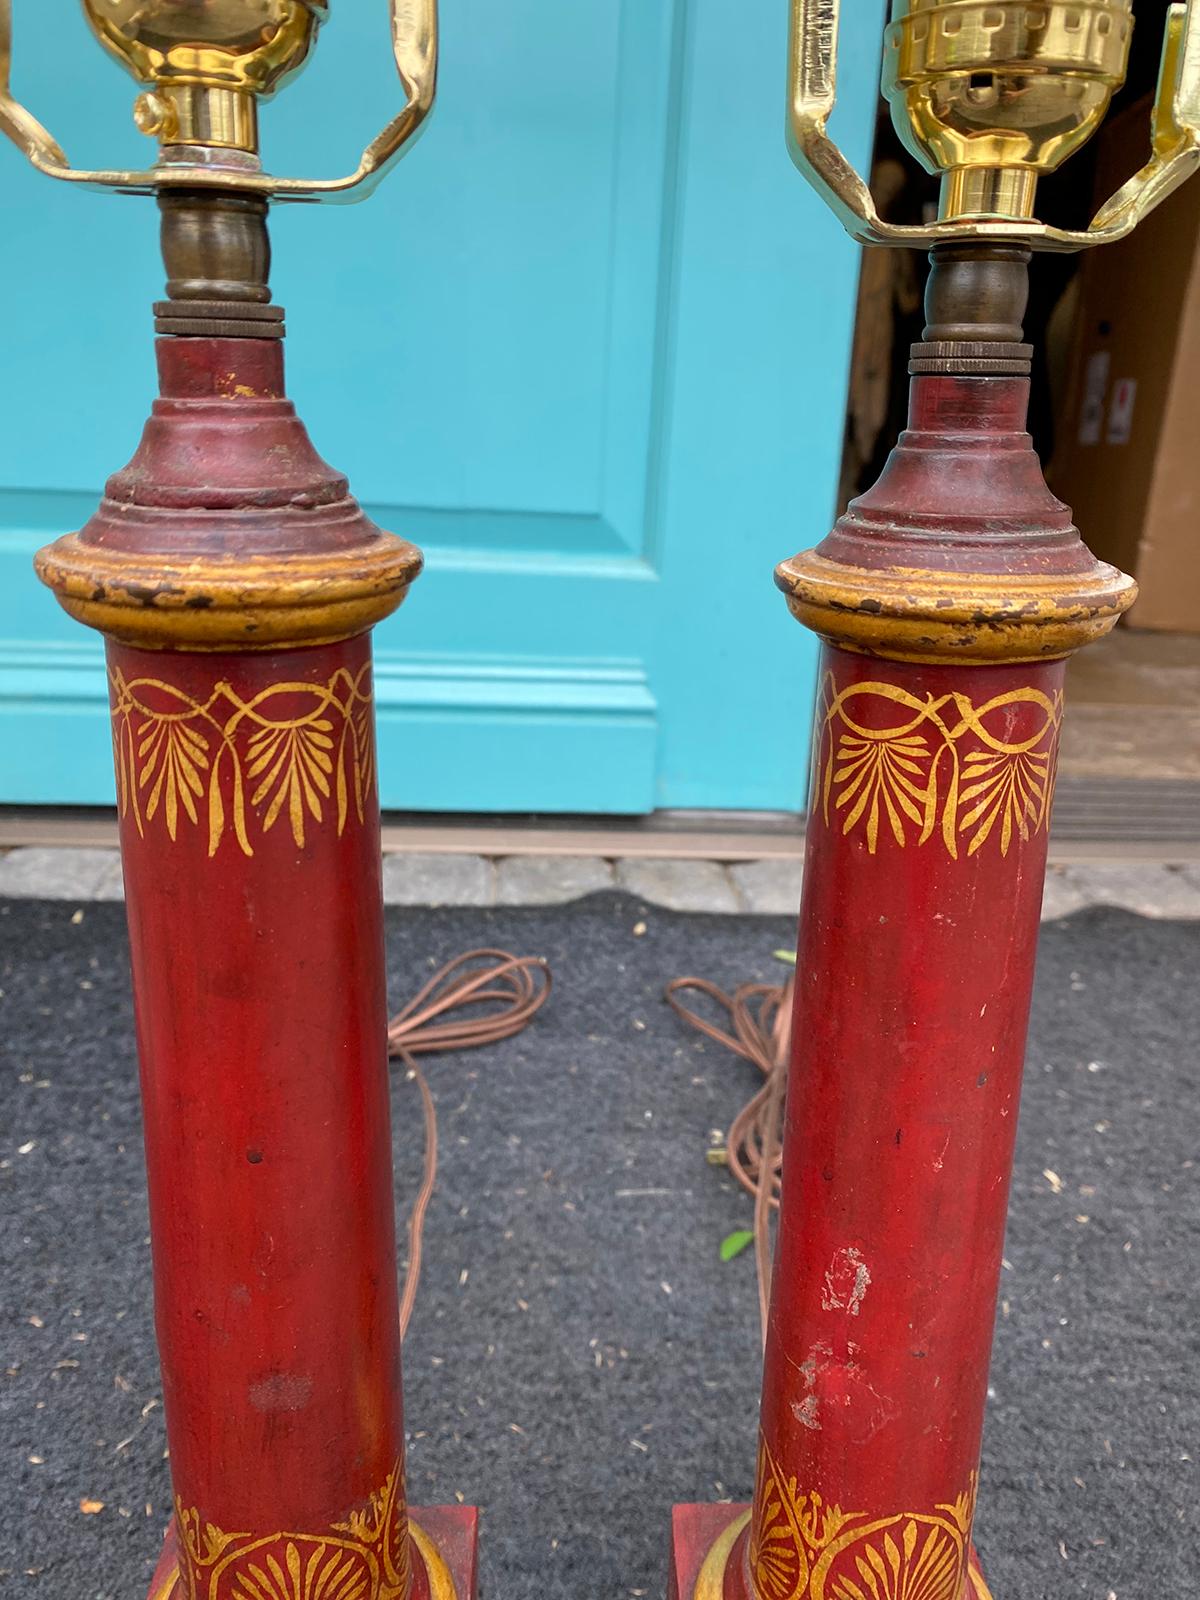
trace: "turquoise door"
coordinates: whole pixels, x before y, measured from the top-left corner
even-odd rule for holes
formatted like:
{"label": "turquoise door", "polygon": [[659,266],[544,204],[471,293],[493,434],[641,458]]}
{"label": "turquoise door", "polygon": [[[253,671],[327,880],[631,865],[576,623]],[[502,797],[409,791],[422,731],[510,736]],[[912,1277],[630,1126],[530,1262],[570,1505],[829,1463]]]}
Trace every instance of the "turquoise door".
{"label": "turquoise door", "polygon": [[[658,807],[795,808],[801,804],[814,649],[771,587],[772,564],[827,528],[836,485],[856,271],[854,249],[787,161],[782,138],[786,0],[736,6],[704,0],[444,0],[441,100],[426,136],[391,180],[363,207],[278,208],[274,225],[276,298],[288,308],[290,388],[321,452],[344,469],[376,519],[424,546],[429,565],[407,606],[377,634],[383,803],[401,809],[643,812]],[[112,804],[113,793],[99,642],[61,615],[30,574],[34,549],[86,519],[106,475],[129,458],[152,392],[150,303],[162,295],[153,202],[81,192],[37,177],[6,146],[0,164],[7,229],[0,274],[6,304],[0,511],[0,802]],[[264,113],[265,154],[274,170],[326,174],[344,168],[395,99],[384,0],[337,0],[312,67]],[[93,44],[76,9],[16,0],[15,85],[79,162],[134,164],[148,154],[128,118],[135,86]],[[861,162],[875,105],[876,30],[846,28],[839,129]]]}

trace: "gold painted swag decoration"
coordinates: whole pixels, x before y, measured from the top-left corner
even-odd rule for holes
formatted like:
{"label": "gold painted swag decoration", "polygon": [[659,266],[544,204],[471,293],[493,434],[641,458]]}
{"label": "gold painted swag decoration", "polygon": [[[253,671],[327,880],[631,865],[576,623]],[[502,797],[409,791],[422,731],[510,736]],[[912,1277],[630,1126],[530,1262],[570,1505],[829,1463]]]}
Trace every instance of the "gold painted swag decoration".
{"label": "gold painted swag decoration", "polygon": [[322,1534],[229,1534],[202,1520],[196,1510],[175,1507],[181,1560],[175,1600],[402,1600],[409,1590],[410,1556],[401,1467],[398,1463],[381,1490],[374,1494],[366,1508]]}
{"label": "gold painted swag decoration", "polygon": [[763,1600],[960,1600],[969,1574],[974,1585],[974,1595],[986,1600],[987,1592],[971,1568],[970,1542],[978,1475],[955,1501],[924,1512],[904,1512],[888,1516],[843,1511],[814,1491],[800,1491],[795,1480],[785,1479],[764,1440],[760,1441],[755,1503],[759,1513],[751,1534],[750,1559],[756,1593]]}
{"label": "gold painted swag decoration", "polygon": [[952,858],[976,855],[993,836],[1006,857],[1015,837],[1025,841],[1049,824],[1063,705],[1061,691],[1051,696],[1029,686],[1012,690],[976,705],[961,691],[923,698],[885,680],[854,683],[839,688],[833,673],[826,674],[817,711],[820,735],[815,752],[814,812],[846,837],[861,828],[870,854],[875,854],[881,837],[891,837],[897,846],[923,845],[937,835]]}
{"label": "gold painted swag decoration", "polygon": [[361,825],[376,780],[371,669],[366,665],[355,672],[342,667],[325,683],[281,680],[244,699],[226,680],[218,681],[203,703],[170,682],[148,677],[127,679],[118,667],[110,670],[112,723],[119,812],[133,817],[140,836],[151,825],[162,826],[175,842],[185,826],[206,827],[208,855],[214,855],[229,831],[245,856],[253,856],[252,826],[267,835],[280,822],[288,826],[297,849],[304,846],[308,827],[334,821],[339,838],[352,816]]}

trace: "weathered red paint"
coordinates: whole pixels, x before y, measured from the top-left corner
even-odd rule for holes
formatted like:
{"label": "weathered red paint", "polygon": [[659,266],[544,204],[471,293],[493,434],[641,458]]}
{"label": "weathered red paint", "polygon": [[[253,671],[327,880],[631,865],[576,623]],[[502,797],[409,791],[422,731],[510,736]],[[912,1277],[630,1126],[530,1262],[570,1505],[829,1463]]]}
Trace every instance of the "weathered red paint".
{"label": "weathered red paint", "polygon": [[[753,1560],[775,1540],[788,1560],[780,1515],[796,1489],[873,1520],[928,1516],[950,1564],[958,1535],[965,1561],[977,1470],[1046,853],[1046,821],[1056,748],[1063,663],[972,668],[898,666],[827,650],[822,705],[838,704],[871,733],[903,727],[913,732],[866,741],[831,712],[819,729],[798,955],[793,1067],[787,1108],[781,1216],[763,1385],[762,1450]],[[864,763],[883,763],[888,747],[897,751],[872,853],[865,827],[875,801],[849,826],[868,779],[847,799]],[[914,800],[936,762],[940,787],[933,809]]]}
{"label": "weathered red paint", "polygon": [[[990,1353],[1043,885],[1065,662],[1040,660],[989,665],[880,659],[825,645],[820,668],[776,1259],[764,1374],[754,1518],[734,1544],[718,1592],[724,1600],[829,1600],[875,1572],[882,1594],[920,1592],[923,1600],[971,1600],[987,1592],[970,1544]],[[1098,571],[1042,478],[1023,426],[1028,384],[1021,379],[921,378],[913,383],[912,423],[878,485],[853,506],[818,553],[850,568],[1074,577]],[[672,1600],[691,1600],[706,1552],[746,1507],[678,1507],[674,1526]]]}
{"label": "weathered red paint", "polygon": [[283,389],[282,353],[277,342],[251,339],[162,338],[157,344],[161,391],[132,462],[110,479],[101,506],[83,529],[38,554],[38,571],[71,614],[108,635],[154,649],[288,648],[361,633],[395,609],[421,567],[416,547],[376,528],[349,493],[346,480],[320,459]]}
{"label": "weathered red paint", "polygon": [[157,558],[183,554],[199,560],[248,555],[263,559],[301,552],[350,550],[379,532],[349,493],[347,479],[321,459],[286,394],[281,340],[163,337],[155,343],[160,390],[132,461],[108,480],[104,502],[82,532],[86,544],[146,553]]}
{"label": "weathered red paint", "polygon": [[817,549],[817,554],[848,566],[960,575],[1003,574],[1062,579],[1068,591],[1071,579],[1096,573],[1097,563],[1081,540],[1068,508],[1048,487],[1026,426],[1030,380],[1019,377],[921,376],[911,380],[908,422],[876,484],[857,497]]}
{"label": "weathered red paint", "polygon": [[[145,1124],[157,1323],[176,1514],[161,1565],[159,1588],[179,1561],[180,1600],[346,1600],[442,1600],[447,1592],[411,1537],[404,1493],[404,1448],[389,1098],[380,852],[369,635],[290,647],[285,633],[271,649],[248,627],[244,647],[170,649],[171,609],[181,592],[203,610],[205,585],[227,557],[249,573],[258,559],[286,589],[289,557],[362,561],[381,548],[415,576],[420,556],[378,532],[312,447],[284,394],[280,345],[252,339],[160,339],[162,393],[133,463],[110,481],[104,503],[69,554],[78,565],[94,550],[134,555],[136,570],[186,570],[186,592],[148,584],[140,601],[162,619],[163,649],[108,639],[108,663]],[[429,1511],[426,1526],[463,1600],[474,1594],[475,1512],[465,1507]]]}
{"label": "weathered red paint", "polygon": [[[402,1434],[378,820],[374,790],[336,697],[370,729],[369,643],[361,638],[331,647],[250,655],[146,652],[110,644],[121,819],[149,1177],[157,1322],[174,1490],[182,1506],[225,1531],[317,1531],[335,1525],[379,1491],[402,1460]],[[340,760],[347,801],[339,826],[334,758]],[[352,684],[364,699],[346,702]]]}

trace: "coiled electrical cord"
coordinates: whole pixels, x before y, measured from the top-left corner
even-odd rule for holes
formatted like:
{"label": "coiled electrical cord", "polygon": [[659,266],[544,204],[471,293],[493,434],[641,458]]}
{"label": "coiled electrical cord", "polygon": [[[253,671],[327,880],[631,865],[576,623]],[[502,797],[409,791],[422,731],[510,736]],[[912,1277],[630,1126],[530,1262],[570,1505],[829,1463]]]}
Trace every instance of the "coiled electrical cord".
{"label": "coiled electrical cord", "polygon": [[[424,1175],[408,1222],[409,1258],[399,1316],[402,1337],[407,1331],[419,1286],[425,1221],[436,1180],[438,1144],[436,1111],[428,1083],[416,1060],[419,1055],[476,1047],[514,1036],[531,1022],[551,995],[551,970],[541,957],[517,957],[498,949],[482,948],[464,953],[441,967],[389,1022],[389,1054],[402,1062],[421,1095],[425,1129]],[[771,1278],[770,1212],[779,1205],[782,1153],[782,1124],[789,1059],[794,978],[782,986],[747,982],[728,994],[709,980],[688,976],[672,980],[664,995],[681,1020],[761,1070],[765,1083],[734,1117],[725,1139],[724,1160],[738,1183],[755,1199],[754,1238],[760,1317],[765,1341]],[[688,993],[703,996],[726,1013],[728,1028],[707,1018],[680,998]]]}
{"label": "coiled electrical cord", "polygon": [[415,1059],[420,1055],[477,1047],[514,1036],[527,1026],[549,997],[552,981],[549,966],[542,958],[514,956],[505,951],[483,948],[464,953],[441,967],[390,1021],[388,1031],[389,1055],[401,1061],[421,1094],[425,1128],[425,1153],[422,1183],[408,1222],[409,1260],[400,1306],[399,1319],[402,1339],[407,1330],[419,1285],[425,1219],[436,1179],[438,1148],[436,1108],[426,1079]]}
{"label": "coiled electrical cord", "polygon": [[[771,1279],[771,1210],[779,1205],[782,1157],[782,1125],[789,1060],[794,977],[781,986],[746,982],[729,994],[707,979],[688,976],[675,979],[666,987],[665,998],[683,1021],[743,1059],[753,1062],[763,1074],[766,1082],[733,1119],[726,1137],[724,1159],[736,1180],[755,1198],[754,1241],[761,1326],[765,1343]],[[679,997],[687,992],[705,997],[726,1012],[728,1029],[700,1014]]]}

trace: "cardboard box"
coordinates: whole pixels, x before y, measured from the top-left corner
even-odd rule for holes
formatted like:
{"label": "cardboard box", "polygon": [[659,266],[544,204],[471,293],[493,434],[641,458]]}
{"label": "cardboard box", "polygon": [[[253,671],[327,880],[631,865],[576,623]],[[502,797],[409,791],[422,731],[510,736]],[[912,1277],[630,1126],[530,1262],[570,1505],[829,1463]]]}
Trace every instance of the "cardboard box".
{"label": "cardboard box", "polygon": [[[1129,239],[1086,253],[1072,290],[1075,311],[1061,420],[1048,476],[1055,493],[1073,507],[1076,522],[1093,552],[1137,577],[1141,595],[1128,620],[1133,627],[1200,632],[1200,180],[1193,180],[1168,199]],[[1150,104],[1140,101],[1098,135],[1097,201],[1112,193],[1148,155]]]}

